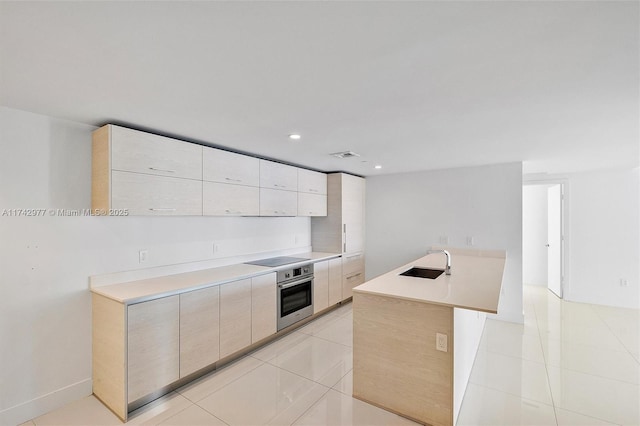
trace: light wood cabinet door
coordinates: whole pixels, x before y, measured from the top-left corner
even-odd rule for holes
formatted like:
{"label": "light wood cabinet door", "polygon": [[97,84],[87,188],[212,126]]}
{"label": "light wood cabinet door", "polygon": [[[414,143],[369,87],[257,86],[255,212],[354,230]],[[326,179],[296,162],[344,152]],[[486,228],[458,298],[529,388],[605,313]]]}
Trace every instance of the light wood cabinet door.
{"label": "light wood cabinet door", "polygon": [[127,364],[128,376],[128,403],[133,402],[179,379],[179,296],[176,295],[128,306],[127,330],[128,358]]}
{"label": "light wood cabinet door", "polygon": [[316,262],[314,265],[313,299],[314,314],[315,314],[325,309],[329,306],[329,261]]}
{"label": "light wood cabinet door", "polygon": [[297,216],[306,216],[310,217],[315,216],[327,216],[327,196],[315,194],[299,192],[298,195],[298,199]]}
{"label": "light wood cabinet door", "polygon": [[298,191],[298,168],[291,166],[266,160],[260,160],[260,187],[267,188],[282,190],[293,191]]}
{"label": "light wood cabinet door", "polygon": [[203,214],[214,216],[258,216],[260,212],[260,191],[258,187],[209,182],[204,181],[203,184]]}
{"label": "light wood cabinet door", "polygon": [[343,278],[342,269],[342,258],[329,259],[328,272],[328,305],[332,306],[342,301],[342,282]]}
{"label": "light wood cabinet door", "polygon": [[252,289],[251,293],[252,335],[252,343],[259,341],[277,332],[277,302],[276,273],[272,273],[252,278],[251,281]]}
{"label": "light wood cabinet door", "polygon": [[202,146],[131,129],[110,125],[111,151],[111,168],[115,170],[128,171],[155,175],[188,178],[193,179],[202,179]]}
{"label": "light wood cabinet door", "polygon": [[258,158],[217,149],[204,147],[203,150],[203,180],[207,181],[223,183],[258,187],[260,183],[260,166]]}
{"label": "light wood cabinet door", "polygon": [[219,360],[219,329],[219,286],[213,286],[207,288],[180,294],[180,378],[184,377],[205,367]]}
{"label": "light wood cabinet door", "polygon": [[327,195],[327,174],[299,168],[298,171],[298,192]]}
{"label": "light wood cabinet door", "polygon": [[252,326],[251,319],[251,279],[245,279],[225,284],[219,286],[220,288],[220,358],[223,358],[250,345],[251,341]]}
{"label": "light wood cabinet door", "polygon": [[260,216],[297,216],[297,192],[260,188]]}
{"label": "light wood cabinet door", "polygon": [[149,175],[137,173],[112,171],[112,209],[127,209],[130,215],[202,215],[202,182],[188,179]]}
{"label": "light wood cabinet door", "polygon": [[343,175],[342,194],[342,217],[344,237],[344,242],[343,253],[354,253],[364,250],[364,231],[365,215],[364,211],[365,201],[365,181],[361,178],[345,174]]}

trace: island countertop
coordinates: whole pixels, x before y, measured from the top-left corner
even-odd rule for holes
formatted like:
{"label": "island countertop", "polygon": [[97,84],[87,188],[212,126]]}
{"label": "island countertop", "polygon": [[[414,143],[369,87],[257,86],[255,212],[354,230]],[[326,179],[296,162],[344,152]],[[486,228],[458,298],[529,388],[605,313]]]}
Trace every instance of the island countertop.
{"label": "island countertop", "polygon": [[445,253],[432,253],[375,278],[353,289],[354,293],[375,294],[395,298],[492,313],[497,313],[502,281],[506,260],[506,251],[495,250],[451,249],[447,248],[451,255],[451,275],[442,274],[436,279],[419,278],[399,275],[403,272],[413,267],[422,267],[436,269],[444,269],[446,258]]}

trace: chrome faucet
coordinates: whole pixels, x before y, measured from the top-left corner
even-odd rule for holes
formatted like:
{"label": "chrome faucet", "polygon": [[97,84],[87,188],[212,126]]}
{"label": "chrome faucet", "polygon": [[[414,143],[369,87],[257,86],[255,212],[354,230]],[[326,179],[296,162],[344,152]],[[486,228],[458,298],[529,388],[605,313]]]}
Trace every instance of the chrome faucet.
{"label": "chrome faucet", "polygon": [[446,255],[446,259],[445,274],[447,275],[451,275],[451,257],[450,253],[446,250],[440,249],[431,249],[427,250],[427,256],[428,254],[437,253],[443,253]]}

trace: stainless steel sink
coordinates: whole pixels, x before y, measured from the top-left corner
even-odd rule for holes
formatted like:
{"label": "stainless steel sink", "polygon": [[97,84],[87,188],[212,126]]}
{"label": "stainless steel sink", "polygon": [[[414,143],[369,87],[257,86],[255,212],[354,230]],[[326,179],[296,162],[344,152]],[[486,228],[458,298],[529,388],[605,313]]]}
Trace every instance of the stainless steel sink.
{"label": "stainless steel sink", "polygon": [[441,275],[445,271],[440,269],[434,269],[418,267],[414,267],[398,275],[406,276],[424,278],[431,279],[435,279]]}

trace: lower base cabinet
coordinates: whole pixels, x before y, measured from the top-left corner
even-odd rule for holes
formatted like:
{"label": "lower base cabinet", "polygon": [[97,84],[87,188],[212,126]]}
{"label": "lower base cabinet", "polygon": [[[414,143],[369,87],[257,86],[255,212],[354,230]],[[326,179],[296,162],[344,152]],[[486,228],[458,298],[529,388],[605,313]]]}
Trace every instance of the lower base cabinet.
{"label": "lower base cabinet", "polygon": [[220,292],[219,285],[207,288],[179,294],[180,300],[180,379],[220,360],[220,325],[219,308]]}
{"label": "lower base cabinet", "polygon": [[336,258],[325,261],[314,263],[314,289],[313,294],[314,314],[319,312],[342,301],[343,300],[342,287],[342,258]]}
{"label": "lower base cabinet", "polygon": [[264,275],[251,278],[251,343],[255,343],[277,332],[277,302],[276,273]]}
{"label": "lower base cabinet", "polygon": [[220,285],[220,358],[223,358],[236,352],[247,346],[251,345],[251,333],[252,329],[251,314],[251,279],[236,281],[226,284]]}
{"label": "lower base cabinet", "polygon": [[127,329],[127,388],[127,402],[130,403],[170,384],[179,379],[179,347],[180,343],[179,328],[179,313],[180,309],[179,296],[171,296],[147,302],[131,305],[127,309],[128,324]]}
{"label": "lower base cabinet", "polygon": [[328,300],[329,306],[332,306],[340,302],[344,299],[342,292],[342,258],[329,259],[329,277]]}

